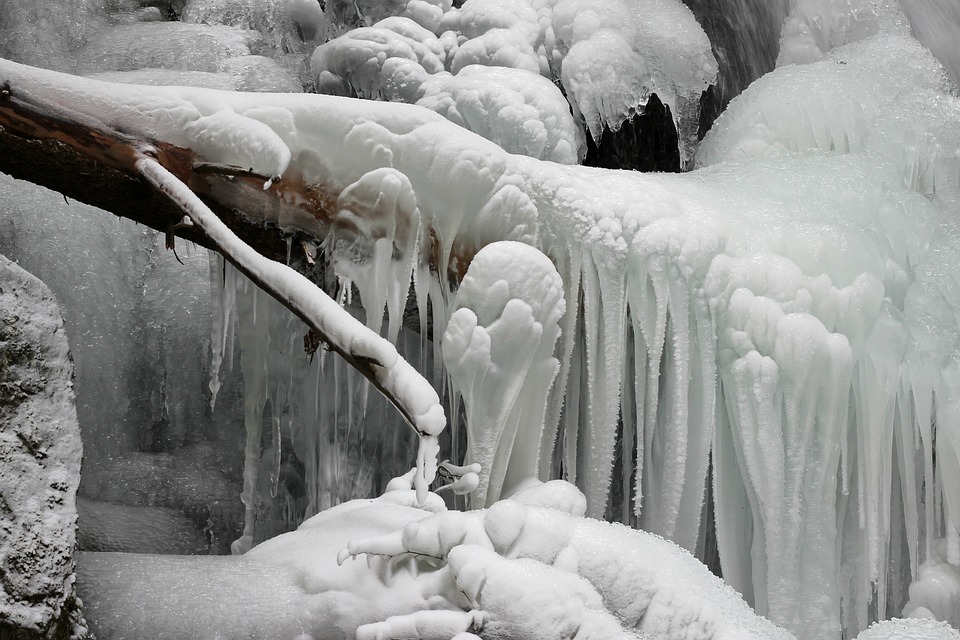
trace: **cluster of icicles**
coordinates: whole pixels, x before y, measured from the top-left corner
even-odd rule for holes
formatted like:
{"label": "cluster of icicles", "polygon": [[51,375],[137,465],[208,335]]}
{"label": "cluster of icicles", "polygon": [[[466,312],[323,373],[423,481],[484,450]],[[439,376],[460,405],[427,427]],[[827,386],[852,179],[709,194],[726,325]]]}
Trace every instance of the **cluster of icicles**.
{"label": "cluster of icicles", "polygon": [[[875,33],[807,65],[786,67],[760,81],[730,107],[700,148],[701,170],[682,176],[628,176],[500,158],[477,160],[469,191],[449,194],[446,181],[430,190],[402,149],[428,140],[394,137],[396,168],[371,170],[341,192],[341,213],[384,206],[371,220],[390,221],[370,242],[335,234],[325,248],[345,292],[356,286],[371,328],[380,330],[385,306],[389,314],[388,337],[396,343],[411,280],[420,312],[420,337],[408,341],[419,351],[405,355],[444,386],[440,340],[454,307],[447,279],[431,273],[422,240],[439,229],[439,264],[447,264],[491,240],[508,238],[536,245],[552,259],[565,284],[557,374],[547,405],[542,427],[536,474],[572,480],[586,493],[589,516],[619,519],[702,552],[714,532],[724,576],[760,612],[804,638],[836,638],[866,628],[873,610],[881,617],[899,614],[906,577],[919,578],[921,562],[960,564],[960,423],[954,285],[958,233],[948,214],[957,209],[957,102],[939,65],[908,34]],[[292,445],[333,440],[371,423],[365,388],[349,373],[308,373],[307,365],[268,367],[272,347],[288,355],[302,350],[297,326],[273,327],[280,320],[249,289],[237,298],[241,346],[257,370],[247,373],[248,479],[245,501],[251,507],[265,398],[289,417]],[[245,284],[217,288],[223,319]],[[274,417],[274,469],[280,469],[283,417]],[[459,141],[430,141],[436,153],[456,154]],[[314,445],[305,475],[319,477],[322,463]],[[911,71],[895,78],[886,71],[895,59]],[[308,513],[325,504],[315,487]],[[325,419],[320,404],[343,396],[337,403]],[[213,340],[224,349],[226,320]],[[453,452],[463,450],[455,423]],[[432,326],[433,354],[427,347],[427,328]],[[316,391],[328,383],[340,392]]]}

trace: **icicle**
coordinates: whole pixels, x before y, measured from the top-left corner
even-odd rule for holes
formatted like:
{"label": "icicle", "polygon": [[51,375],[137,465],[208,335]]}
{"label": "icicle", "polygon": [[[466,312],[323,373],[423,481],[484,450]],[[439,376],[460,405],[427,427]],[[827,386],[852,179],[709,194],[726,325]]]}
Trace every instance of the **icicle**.
{"label": "icicle", "polygon": [[642,270],[636,278],[627,281],[630,285],[627,292],[630,308],[636,310],[635,327],[643,337],[642,343],[646,346],[645,360],[647,364],[647,370],[644,374],[645,382],[642,386],[638,383],[638,394],[643,390],[645,397],[637,400],[637,405],[644,407],[642,427],[638,424],[638,431],[642,436],[637,440],[638,463],[635,514],[642,518],[643,498],[653,490],[647,484],[654,482],[653,445],[656,430],[660,393],[660,377],[667,323],[668,286],[662,272]]}
{"label": "icicle", "polygon": [[[545,481],[553,477],[552,470],[554,454],[561,425],[561,417],[565,412],[578,417],[580,391],[579,374],[575,384],[571,379],[573,367],[580,364],[574,362],[575,345],[582,340],[581,321],[581,262],[580,247],[563,246],[554,262],[564,282],[564,296],[566,313],[561,322],[561,339],[559,350],[560,371],[548,401],[543,436],[540,447],[539,478]],[[575,478],[575,466],[566,465],[566,469],[573,471]],[[576,403],[573,408],[570,403]]]}
{"label": "icicle", "polygon": [[636,365],[635,358],[636,349],[633,327],[631,321],[628,325],[623,362],[621,402],[621,425],[620,453],[621,475],[619,479],[621,500],[621,504],[612,504],[612,511],[614,518],[619,510],[619,522],[630,523],[632,519],[632,508],[631,500],[632,484],[631,480],[634,469],[633,457],[635,452],[635,444],[637,417],[635,384],[636,380],[634,373]]}
{"label": "icicle", "polygon": [[211,393],[210,404],[211,412],[215,407],[217,395],[221,386],[219,375],[229,323],[229,314],[224,308],[225,297],[223,292],[226,284],[223,274],[223,265],[222,258],[212,250],[208,256],[209,264],[211,319],[211,367],[209,387]]}
{"label": "icicle", "polygon": [[606,510],[611,478],[618,416],[622,367],[619,363],[623,353],[625,334],[625,296],[623,267],[613,267],[598,262],[588,255],[583,264],[584,317],[587,373],[587,429],[584,433],[584,445],[580,463],[591,472],[581,475],[582,487],[588,503],[587,516],[602,518]]}

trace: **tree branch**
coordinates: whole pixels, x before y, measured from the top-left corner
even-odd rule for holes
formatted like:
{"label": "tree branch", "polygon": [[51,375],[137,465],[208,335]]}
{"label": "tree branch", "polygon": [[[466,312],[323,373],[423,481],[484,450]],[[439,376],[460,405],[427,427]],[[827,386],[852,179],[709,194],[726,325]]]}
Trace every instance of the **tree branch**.
{"label": "tree branch", "polygon": [[[437,435],[445,425],[445,417],[434,388],[400,357],[392,345],[360,323],[299,272],[279,262],[287,256],[287,235],[269,229],[268,223],[255,223],[236,209],[210,197],[205,202],[195,190],[204,190],[216,179],[220,197],[237,204],[263,191],[258,179],[242,173],[223,177],[231,168],[199,163],[191,150],[117,131],[89,116],[71,111],[67,106],[46,103],[7,83],[0,90],[0,169],[170,234],[174,233],[220,253],[259,286],[302,319],[336,352],[370,381],[391,402],[421,438],[417,478],[418,496],[424,495],[436,472]],[[324,201],[301,186],[307,198],[323,207]],[[193,223],[184,225],[184,215]],[[283,249],[275,246],[279,238]],[[230,230],[235,225],[241,233]]]}

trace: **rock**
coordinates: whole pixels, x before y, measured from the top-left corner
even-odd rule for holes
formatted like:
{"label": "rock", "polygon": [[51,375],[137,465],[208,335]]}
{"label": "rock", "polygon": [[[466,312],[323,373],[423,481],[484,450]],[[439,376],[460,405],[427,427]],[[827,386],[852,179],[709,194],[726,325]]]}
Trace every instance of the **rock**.
{"label": "rock", "polygon": [[72,381],[73,368],[59,307],[53,295],[44,284],[0,254],[0,638],[18,639],[84,637],[86,632],[75,590],[76,493],[79,485],[82,449]]}

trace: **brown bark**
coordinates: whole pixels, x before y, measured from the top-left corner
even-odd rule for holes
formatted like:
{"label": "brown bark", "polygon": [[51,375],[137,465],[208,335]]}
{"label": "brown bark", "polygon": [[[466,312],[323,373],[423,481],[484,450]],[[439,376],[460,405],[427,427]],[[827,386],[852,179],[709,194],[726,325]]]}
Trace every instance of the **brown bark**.
{"label": "brown bark", "polygon": [[[104,131],[91,131],[91,123],[72,118],[72,114],[15,99],[16,89],[5,88],[6,94],[0,96],[0,172],[58,191],[63,195],[148,226],[164,233],[173,233],[207,248],[215,249],[199,229],[190,227],[172,228],[184,217],[181,210],[142,181],[133,170],[133,156],[138,145],[151,145],[148,141],[110,132],[118,137],[104,139]],[[266,257],[282,262],[287,262],[288,237],[298,248],[303,241],[321,240],[309,234],[282,230],[275,224],[246,215],[237,208],[224,205],[210,198],[204,198],[205,203],[244,241]],[[187,150],[154,145],[161,162],[179,176],[184,178],[184,172],[192,173]],[[317,266],[308,264],[301,251],[292,251],[289,265],[316,280],[320,277]],[[199,165],[199,171],[204,172],[207,168]]]}

